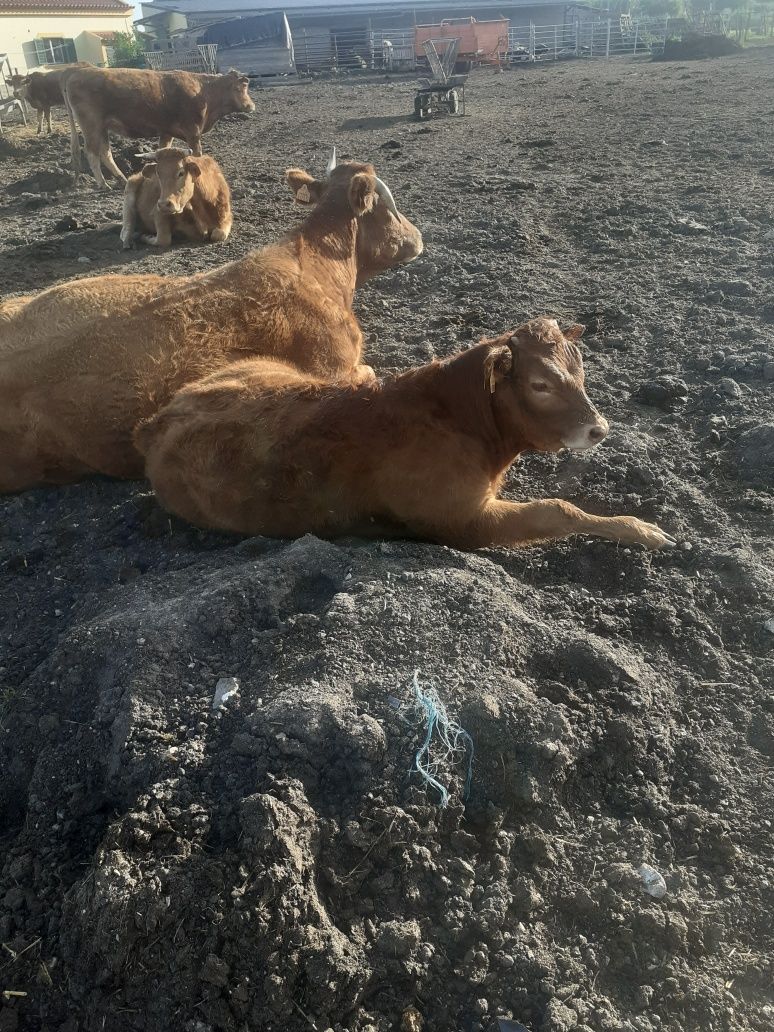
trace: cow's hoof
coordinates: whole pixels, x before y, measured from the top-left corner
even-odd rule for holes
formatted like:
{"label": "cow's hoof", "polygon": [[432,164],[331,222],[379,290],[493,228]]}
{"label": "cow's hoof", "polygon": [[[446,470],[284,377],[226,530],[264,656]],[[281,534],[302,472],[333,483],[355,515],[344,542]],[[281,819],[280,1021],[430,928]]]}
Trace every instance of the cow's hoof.
{"label": "cow's hoof", "polygon": [[634,529],[637,536],[637,542],[652,550],[667,549],[676,547],[677,543],[676,539],[669,535],[656,525],[637,519],[633,519]]}

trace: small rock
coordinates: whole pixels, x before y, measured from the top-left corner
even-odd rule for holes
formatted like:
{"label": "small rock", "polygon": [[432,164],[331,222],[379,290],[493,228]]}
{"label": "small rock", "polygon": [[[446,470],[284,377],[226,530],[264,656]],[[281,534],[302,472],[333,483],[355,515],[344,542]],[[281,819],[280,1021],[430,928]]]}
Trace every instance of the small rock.
{"label": "small rock", "polygon": [[667,889],[666,883],[660,873],[649,865],[643,863],[637,870],[642,880],[643,886],[646,892],[655,898],[660,899],[666,895]]}
{"label": "small rock", "polygon": [[239,683],[237,679],[233,677],[225,677],[218,680],[215,689],[212,702],[212,709],[215,711],[220,711],[224,709],[226,705],[239,691]]}
{"label": "small rock", "polygon": [[93,260],[92,259],[86,256],[80,256],[77,258],[77,262],[83,264],[89,263]]}
{"label": "small rock", "polygon": [[688,389],[686,383],[677,377],[665,375],[643,383],[634,394],[634,398],[647,405],[660,408],[669,411],[675,405],[684,403],[688,396]]}
{"label": "small rock", "polygon": [[53,228],[55,232],[67,232],[74,231],[79,229],[79,224],[75,218],[69,215],[59,220],[54,226]]}
{"label": "small rock", "polygon": [[418,947],[421,938],[419,926],[416,921],[406,921],[395,920],[381,923],[377,935],[377,947],[381,953],[396,957],[404,958],[410,956]]}
{"label": "small rock", "polygon": [[773,635],[774,635],[774,618],[772,618],[767,620],[764,624],[764,630]]}
{"label": "small rock", "polygon": [[228,983],[230,973],[230,969],[228,964],[220,958],[213,954],[209,954],[206,959],[199,976],[201,980],[218,987],[225,987]]}
{"label": "small rock", "polygon": [[733,378],[725,377],[719,381],[718,386],[720,390],[726,397],[733,398],[739,398],[742,394],[742,390],[739,384]]}
{"label": "small rock", "polygon": [[56,733],[59,729],[60,725],[60,721],[57,714],[45,714],[38,720],[38,729],[41,735],[45,736]]}
{"label": "small rock", "polygon": [[774,361],[766,361],[763,366],[763,378],[765,382],[774,382]]}
{"label": "small rock", "polygon": [[5,906],[10,910],[16,910],[21,909],[25,902],[25,892],[20,886],[12,886],[6,893],[3,901]]}
{"label": "small rock", "polygon": [[689,217],[680,217],[676,219],[675,230],[680,233],[688,235],[699,235],[711,232],[709,227]]}

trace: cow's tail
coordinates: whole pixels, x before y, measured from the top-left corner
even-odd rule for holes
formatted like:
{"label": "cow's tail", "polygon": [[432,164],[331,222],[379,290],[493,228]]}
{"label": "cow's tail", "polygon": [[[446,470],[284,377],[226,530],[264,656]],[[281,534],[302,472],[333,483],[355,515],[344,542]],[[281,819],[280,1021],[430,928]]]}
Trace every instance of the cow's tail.
{"label": "cow's tail", "polygon": [[81,170],[81,161],[78,128],[76,123],[75,114],[69,94],[68,85],[68,77],[64,75],[62,83],[62,93],[70,124],[70,134],[72,165],[76,180],[80,174]]}

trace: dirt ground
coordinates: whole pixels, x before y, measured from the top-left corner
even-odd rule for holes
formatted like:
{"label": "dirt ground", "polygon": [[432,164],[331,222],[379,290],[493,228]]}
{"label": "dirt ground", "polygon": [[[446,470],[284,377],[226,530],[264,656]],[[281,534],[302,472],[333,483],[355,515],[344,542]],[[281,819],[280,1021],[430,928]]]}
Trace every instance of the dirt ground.
{"label": "dirt ground", "polygon": [[[403,542],[237,539],[195,531],[158,510],[145,485],[100,480],[1,500],[2,628],[0,724],[0,993],[0,1029],[63,1032],[419,1032],[473,1032],[771,1032],[774,892],[774,591],[772,529],[774,506],[774,49],[689,64],[598,60],[472,76],[466,116],[413,123],[411,83],[331,82],[256,91],[257,115],[226,119],[205,139],[235,188],[236,229],[227,245],[119,253],[120,192],[67,191],[68,143],[61,118],[51,139],[13,128],[0,143],[0,294],[26,293],[75,276],[125,270],[184,272],[211,267],[274,239],[299,217],[281,175],[290,164],[321,174],[334,141],[341,156],[372,160],[426,240],[423,258],[364,287],[355,303],[368,337],[367,360],[382,372],[424,362],[544,312],[584,324],[588,391],[614,426],[607,442],[592,453],[527,458],[507,480],[513,498],[560,496],[598,513],[632,513],[661,523],[681,544],[665,555],[590,541],[473,554]],[[426,726],[411,697],[415,670],[474,741],[470,797],[462,802],[469,753],[430,749],[438,780],[452,792],[447,808],[412,769]],[[648,895],[637,868],[645,862],[664,875],[664,898]],[[221,677],[237,678],[239,691],[214,711],[214,688]]]}

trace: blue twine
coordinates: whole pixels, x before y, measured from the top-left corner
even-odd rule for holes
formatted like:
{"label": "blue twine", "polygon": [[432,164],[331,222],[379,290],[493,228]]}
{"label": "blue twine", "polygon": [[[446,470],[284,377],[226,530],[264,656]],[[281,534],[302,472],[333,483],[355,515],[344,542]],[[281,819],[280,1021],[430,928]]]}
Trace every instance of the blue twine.
{"label": "blue twine", "polygon": [[[474,744],[470,735],[455,721],[449,718],[447,711],[435,688],[431,687],[424,689],[419,683],[419,670],[413,675],[414,704],[421,714],[420,723],[426,723],[425,737],[415,756],[414,768],[423,780],[437,791],[440,797],[440,807],[447,807],[449,800],[449,792],[437,777],[441,761],[446,761],[463,751],[469,751],[468,767],[462,799],[467,800],[471,789],[474,752]],[[439,759],[431,759],[431,746],[435,735],[445,751]]]}

